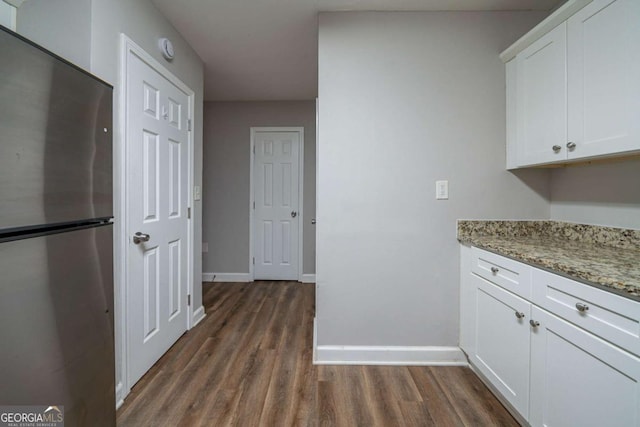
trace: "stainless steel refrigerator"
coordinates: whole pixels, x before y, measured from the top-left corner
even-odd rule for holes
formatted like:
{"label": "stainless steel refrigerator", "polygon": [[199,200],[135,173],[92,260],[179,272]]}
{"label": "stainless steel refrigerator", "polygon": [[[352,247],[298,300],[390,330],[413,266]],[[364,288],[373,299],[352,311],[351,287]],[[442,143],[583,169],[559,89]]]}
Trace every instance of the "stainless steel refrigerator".
{"label": "stainless steel refrigerator", "polygon": [[0,29],[0,405],[63,405],[65,426],[90,426],[115,425],[112,223],[112,87],[108,84],[1,26]]}

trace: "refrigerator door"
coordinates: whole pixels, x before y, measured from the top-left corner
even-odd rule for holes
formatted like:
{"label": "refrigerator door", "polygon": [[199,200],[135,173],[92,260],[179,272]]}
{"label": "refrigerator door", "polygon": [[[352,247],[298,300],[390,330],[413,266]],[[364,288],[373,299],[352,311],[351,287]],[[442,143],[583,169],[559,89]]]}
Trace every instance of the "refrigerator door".
{"label": "refrigerator door", "polygon": [[112,87],[5,30],[0,29],[0,174],[0,230],[36,225],[64,223],[112,216]]}
{"label": "refrigerator door", "polygon": [[112,225],[106,225],[46,236],[0,243],[0,341],[2,345],[0,352],[0,402],[4,405],[64,405],[65,426],[115,426],[115,416],[112,245]]}

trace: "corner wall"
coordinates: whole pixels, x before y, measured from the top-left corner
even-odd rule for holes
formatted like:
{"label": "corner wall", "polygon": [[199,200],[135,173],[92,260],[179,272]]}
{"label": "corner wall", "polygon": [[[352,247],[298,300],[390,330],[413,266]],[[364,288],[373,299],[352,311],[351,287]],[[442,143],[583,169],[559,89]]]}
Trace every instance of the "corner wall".
{"label": "corner wall", "polygon": [[[319,120],[317,242],[317,361],[366,357],[377,362],[393,362],[456,363],[459,325],[459,251],[456,236],[457,218],[549,219],[549,171],[531,170],[512,172],[505,171],[505,70],[498,54],[542,19],[545,13],[525,12],[460,12],[364,13],[322,13],[319,20]],[[450,200],[435,200],[435,180],[449,180]]]}
{"label": "corner wall", "polygon": [[90,72],[91,42],[91,6],[92,0],[30,0],[23,3],[17,10],[17,32],[36,43],[44,47],[80,67]]}
{"label": "corner wall", "polygon": [[553,170],[551,180],[551,219],[555,220],[623,228],[640,229],[640,160],[636,159],[602,164],[582,165]]}
{"label": "corner wall", "polygon": [[1,0],[0,1],[0,24],[16,32],[16,27],[17,11],[15,7]]}
{"label": "corner wall", "polygon": [[315,226],[311,225],[311,219],[315,217],[316,124],[315,119],[315,100],[308,101],[222,102],[205,102],[204,119],[204,161],[206,166],[204,173],[203,200],[204,208],[203,241],[208,243],[210,252],[202,254],[205,279],[212,280],[214,274],[227,280],[233,277],[246,278],[249,272],[250,170],[250,127],[304,127],[304,179],[303,234],[303,274],[315,274]]}

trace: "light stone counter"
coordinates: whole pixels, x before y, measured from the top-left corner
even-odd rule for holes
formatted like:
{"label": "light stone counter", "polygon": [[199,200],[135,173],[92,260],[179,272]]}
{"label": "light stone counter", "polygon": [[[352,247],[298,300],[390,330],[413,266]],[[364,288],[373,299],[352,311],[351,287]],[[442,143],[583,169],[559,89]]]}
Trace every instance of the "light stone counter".
{"label": "light stone counter", "polygon": [[585,225],[553,221],[483,221],[459,220],[457,234],[460,242],[481,248],[564,276],[594,286],[640,301],[640,230],[633,230]]}

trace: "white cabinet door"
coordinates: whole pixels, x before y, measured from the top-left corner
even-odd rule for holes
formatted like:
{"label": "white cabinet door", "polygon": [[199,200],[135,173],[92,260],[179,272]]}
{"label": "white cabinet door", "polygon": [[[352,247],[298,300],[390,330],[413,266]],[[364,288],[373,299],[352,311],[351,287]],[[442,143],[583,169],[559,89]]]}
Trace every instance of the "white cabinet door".
{"label": "white cabinet door", "polygon": [[568,150],[568,159],[612,154],[640,149],[640,47],[640,0],[595,0],[568,19],[568,140],[575,143],[575,148]]}
{"label": "white cabinet door", "polygon": [[557,27],[517,55],[516,60],[517,100],[516,99],[518,162],[519,166],[557,162],[566,160],[567,127],[567,53],[566,22]]}
{"label": "white cabinet door", "polygon": [[476,287],[476,322],[475,351],[472,359],[474,364],[509,402],[525,419],[528,415],[529,390],[530,327],[528,323],[531,304],[523,299],[475,275],[471,275]]}
{"label": "white cabinet door", "polygon": [[589,427],[640,426],[640,359],[543,310],[533,306],[531,311],[532,319],[540,323],[531,333],[531,385],[530,422],[532,426],[574,426]]}

